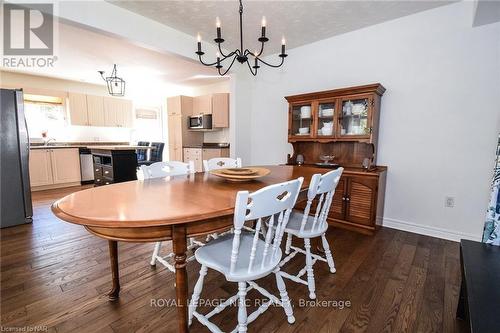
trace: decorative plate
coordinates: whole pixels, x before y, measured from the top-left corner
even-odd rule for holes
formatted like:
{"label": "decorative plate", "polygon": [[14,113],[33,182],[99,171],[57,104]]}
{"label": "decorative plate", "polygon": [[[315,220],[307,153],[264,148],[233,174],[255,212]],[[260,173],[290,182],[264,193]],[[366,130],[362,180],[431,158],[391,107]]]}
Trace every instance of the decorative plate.
{"label": "decorative plate", "polygon": [[214,170],[210,171],[210,174],[223,178],[229,181],[237,182],[241,182],[250,181],[268,175],[271,171],[268,169],[260,167],[251,167],[249,168],[241,168],[244,169],[249,170],[253,173],[249,174],[242,174],[240,173],[236,174],[230,172],[228,175],[228,170],[234,170],[237,168],[222,169]]}
{"label": "decorative plate", "polygon": [[224,174],[231,175],[251,175],[256,173],[256,171],[250,168],[228,168],[226,169],[222,169]]}

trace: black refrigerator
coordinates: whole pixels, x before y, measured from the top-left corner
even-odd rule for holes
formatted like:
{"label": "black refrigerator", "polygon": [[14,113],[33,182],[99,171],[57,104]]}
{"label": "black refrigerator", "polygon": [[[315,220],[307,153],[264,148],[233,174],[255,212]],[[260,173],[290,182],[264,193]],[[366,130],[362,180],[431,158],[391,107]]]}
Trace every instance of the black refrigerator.
{"label": "black refrigerator", "polygon": [[33,211],[31,197],[29,173],[29,139],[24,110],[23,94],[22,90],[1,89],[0,102],[1,130],[0,136],[1,142],[0,159],[1,186],[0,199],[0,227],[3,228],[32,222]]}

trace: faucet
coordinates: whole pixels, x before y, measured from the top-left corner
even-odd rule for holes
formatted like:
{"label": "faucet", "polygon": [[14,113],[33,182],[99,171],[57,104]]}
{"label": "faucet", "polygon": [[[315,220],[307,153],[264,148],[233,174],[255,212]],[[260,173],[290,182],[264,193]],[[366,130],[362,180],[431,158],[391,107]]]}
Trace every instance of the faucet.
{"label": "faucet", "polygon": [[55,141],[57,140],[53,138],[49,138],[45,143],[44,146],[48,146],[51,141]]}

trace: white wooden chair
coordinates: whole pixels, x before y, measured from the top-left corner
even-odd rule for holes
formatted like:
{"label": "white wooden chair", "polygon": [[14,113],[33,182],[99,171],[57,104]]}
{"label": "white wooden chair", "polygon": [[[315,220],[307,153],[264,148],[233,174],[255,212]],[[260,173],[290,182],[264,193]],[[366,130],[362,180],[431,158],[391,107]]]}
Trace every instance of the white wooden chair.
{"label": "white wooden chair", "polygon": [[[186,175],[195,173],[195,168],[193,160],[188,163],[185,163],[177,161],[169,161],[167,162],[157,162],[150,165],[142,165],[141,168],[145,180],[153,178],[157,178],[173,176]],[[156,242],[150,263],[151,266],[156,266],[156,261],[159,262],[172,272],[175,272],[175,268],[173,264],[167,261],[175,255],[172,251],[165,256],[160,255],[160,251],[162,242]],[[205,245],[203,243],[198,241],[193,238],[190,238],[190,244],[188,247],[189,251],[197,247]],[[187,258],[188,262],[194,260],[194,255]]]}
{"label": "white wooden chair", "polygon": [[[303,179],[302,177],[295,180],[268,186],[251,194],[247,191],[241,191],[237,193],[234,217],[234,234],[228,234],[219,238],[196,250],[195,255],[196,259],[201,265],[200,274],[195,286],[189,306],[189,325],[194,317],[212,332],[222,332],[216,325],[209,321],[212,316],[219,313],[226,307],[238,301],[238,324],[232,332],[246,332],[248,324],[253,321],[270,306],[275,304],[283,307],[289,323],[293,323],[295,319],[283,279],[279,273],[280,269],[279,265],[282,255],[280,244],[292,209],[295,204]],[[203,281],[209,267],[223,274],[228,282],[238,282],[238,293],[229,298],[204,316],[196,311],[203,286]],[[255,289],[269,299],[251,314],[247,315],[245,298],[247,293],[250,289]],[[274,272],[281,299],[273,295],[258,285],[253,281],[266,276]],[[253,233],[242,230],[244,222],[250,220],[257,220],[256,226],[257,232]],[[269,224],[275,228],[268,228],[265,238],[261,237],[259,230],[263,225],[263,219],[270,218]]]}
{"label": "white wooden chair", "polygon": [[[241,158],[231,159],[233,158],[213,158],[208,160],[203,160],[204,171],[207,172],[214,170],[225,168],[242,168],[242,162]],[[232,229],[221,233],[213,233],[207,236],[206,241],[208,242],[211,238],[216,239],[219,237],[232,232]],[[244,227],[246,230],[252,230],[248,227]]]}
{"label": "white wooden chair", "polygon": [[[312,177],[308,192],[307,204],[303,212],[300,212],[295,210],[291,213],[290,220],[285,230],[287,237],[285,251],[286,256],[280,263],[281,268],[298,253],[306,254],[306,266],[296,275],[292,275],[282,271],[281,275],[294,281],[308,286],[309,296],[312,300],[316,298],[315,291],[315,284],[313,266],[318,260],[327,262],[331,273],[336,273],[334,261],[328,242],[325,235],[328,228],[327,218],[335,191],[337,185],[343,172],[343,168],[339,168],[322,175],[316,174]],[[326,259],[311,252],[310,238],[321,237]],[[292,241],[292,235],[304,239],[304,246],[305,250],[291,245]],[[318,199],[314,215],[309,214],[314,199]],[[300,278],[307,273],[307,281]]]}
{"label": "white wooden chair", "polygon": [[189,163],[185,163],[177,161],[168,161],[166,162],[157,162],[150,165],[142,165],[140,168],[143,173],[145,179],[166,177],[171,176],[182,175],[186,175],[195,172],[194,161],[189,161]]}
{"label": "white wooden chair", "polygon": [[241,158],[231,159],[233,158],[214,158],[207,160],[203,160],[204,171],[207,172],[213,170],[215,170],[225,168],[240,168],[242,167],[242,163]]}

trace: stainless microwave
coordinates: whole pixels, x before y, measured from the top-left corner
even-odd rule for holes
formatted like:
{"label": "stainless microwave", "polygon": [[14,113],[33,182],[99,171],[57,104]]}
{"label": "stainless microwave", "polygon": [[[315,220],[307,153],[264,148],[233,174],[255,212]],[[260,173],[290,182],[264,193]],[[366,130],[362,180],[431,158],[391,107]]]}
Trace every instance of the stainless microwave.
{"label": "stainless microwave", "polygon": [[188,119],[188,125],[189,129],[197,130],[208,129],[212,129],[212,115],[210,114],[201,114],[203,115],[191,116]]}

